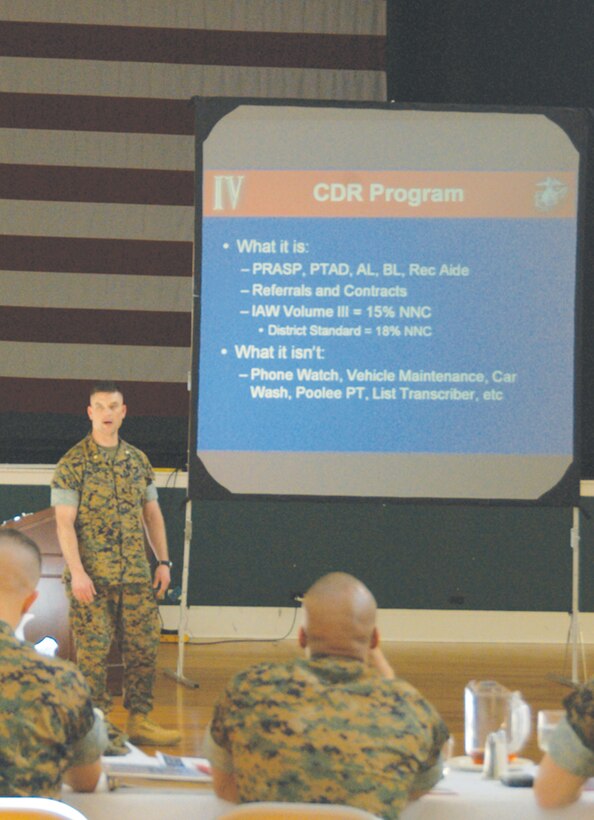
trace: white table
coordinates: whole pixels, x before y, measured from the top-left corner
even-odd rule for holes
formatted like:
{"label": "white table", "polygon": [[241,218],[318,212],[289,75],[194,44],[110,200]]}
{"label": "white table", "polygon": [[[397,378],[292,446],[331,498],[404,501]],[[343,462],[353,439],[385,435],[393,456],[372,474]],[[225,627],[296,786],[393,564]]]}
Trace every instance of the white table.
{"label": "white table", "polygon": [[402,820],[592,820],[594,816],[594,791],[586,791],[577,803],[562,810],[543,810],[537,806],[532,789],[505,786],[497,780],[485,780],[480,772],[451,771],[432,792],[410,805],[401,815]]}
{"label": "white table", "polygon": [[[586,791],[577,804],[562,810],[542,810],[537,807],[531,788],[509,788],[497,781],[484,780],[479,772],[450,772],[434,791],[409,806],[401,815],[401,820],[594,820],[594,791]],[[210,788],[134,787],[122,787],[114,792],[94,794],[64,794],[64,801],[77,808],[90,820],[179,820],[219,820],[234,806],[214,796]]]}
{"label": "white table", "polygon": [[217,798],[210,788],[197,787],[189,788],[163,786],[159,787],[122,787],[114,791],[92,794],[65,793],[62,800],[80,811],[90,820],[176,820],[180,818],[187,820],[217,820],[234,807],[231,803]]}

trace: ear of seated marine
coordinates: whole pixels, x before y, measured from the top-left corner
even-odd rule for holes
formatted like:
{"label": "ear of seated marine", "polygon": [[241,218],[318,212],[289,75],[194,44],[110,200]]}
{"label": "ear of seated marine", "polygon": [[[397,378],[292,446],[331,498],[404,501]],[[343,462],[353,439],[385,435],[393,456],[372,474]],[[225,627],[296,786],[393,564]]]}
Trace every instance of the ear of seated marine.
{"label": "ear of seated marine", "polygon": [[317,580],[305,595],[303,603],[303,624],[299,632],[299,643],[307,656],[287,662],[258,664],[235,676],[217,703],[205,740],[205,756],[209,758],[213,769],[213,785],[218,796],[239,803],[272,801],[347,805],[384,818],[396,818],[408,803],[431,789],[442,777],[441,750],[450,733],[434,707],[410,684],[396,676],[379,647],[375,598],[363,583],[347,573],[333,572]]}

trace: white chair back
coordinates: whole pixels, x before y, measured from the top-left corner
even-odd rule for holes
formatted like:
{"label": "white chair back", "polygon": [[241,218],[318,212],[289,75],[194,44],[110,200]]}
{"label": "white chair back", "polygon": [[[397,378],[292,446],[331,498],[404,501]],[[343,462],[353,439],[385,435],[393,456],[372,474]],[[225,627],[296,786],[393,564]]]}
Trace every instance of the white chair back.
{"label": "white chair back", "polygon": [[88,820],[81,812],[70,806],[57,800],[39,797],[0,797],[0,818],[6,818],[6,820]]}

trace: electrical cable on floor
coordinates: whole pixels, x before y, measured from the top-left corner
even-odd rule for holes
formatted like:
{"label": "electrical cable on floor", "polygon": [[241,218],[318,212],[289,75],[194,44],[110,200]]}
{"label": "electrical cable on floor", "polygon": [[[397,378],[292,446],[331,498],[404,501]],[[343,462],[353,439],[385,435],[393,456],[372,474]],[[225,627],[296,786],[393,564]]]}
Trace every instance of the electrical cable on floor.
{"label": "electrical cable on floor", "polygon": [[[282,637],[268,638],[239,638],[235,639],[233,638],[210,641],[199,641],[193,640],[190,635],[188,643],[194,646],[210,646],[223,644],[246,643],[276,643],[287,639],[293,630],[297,619],[297,608],[294,608],[294,613],[291,625]],[[176,633],[168,633],[171,634],[178,634]]]}

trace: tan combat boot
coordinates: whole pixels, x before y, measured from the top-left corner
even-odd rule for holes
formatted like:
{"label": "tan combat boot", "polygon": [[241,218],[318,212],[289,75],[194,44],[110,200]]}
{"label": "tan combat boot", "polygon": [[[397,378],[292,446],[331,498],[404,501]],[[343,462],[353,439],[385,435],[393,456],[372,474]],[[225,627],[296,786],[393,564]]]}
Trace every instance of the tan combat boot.
{"label": "tan combat boot", "polygon": [[176,730],[164,729],[149,719],[147,715],[142,713],[131,713],[128,719],[127,730],[130,740],[133,744],[163,746],[175,745],[179,743],[181,739],[180,733]]}

